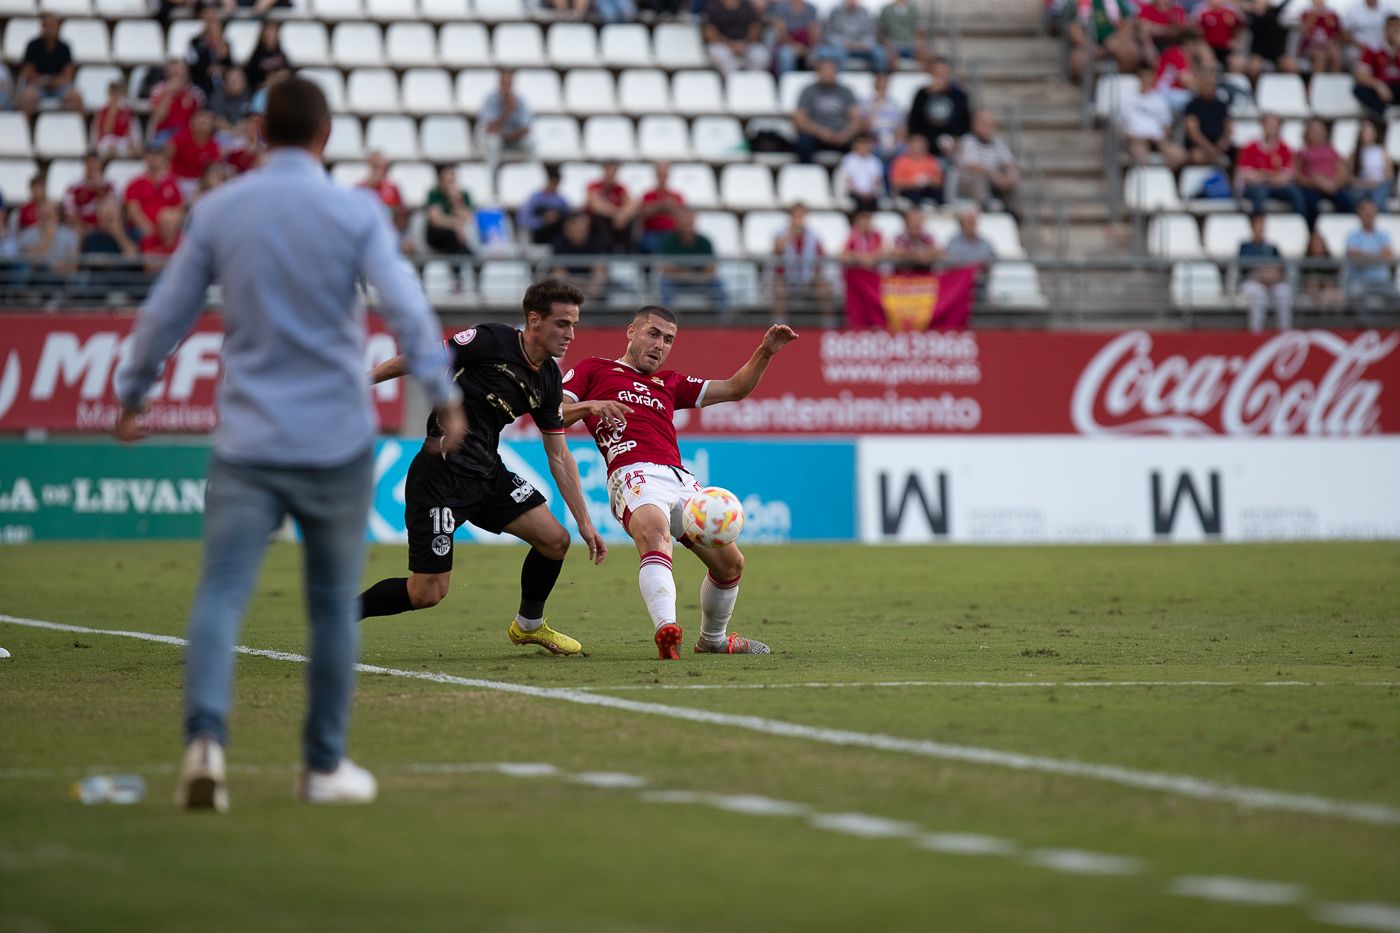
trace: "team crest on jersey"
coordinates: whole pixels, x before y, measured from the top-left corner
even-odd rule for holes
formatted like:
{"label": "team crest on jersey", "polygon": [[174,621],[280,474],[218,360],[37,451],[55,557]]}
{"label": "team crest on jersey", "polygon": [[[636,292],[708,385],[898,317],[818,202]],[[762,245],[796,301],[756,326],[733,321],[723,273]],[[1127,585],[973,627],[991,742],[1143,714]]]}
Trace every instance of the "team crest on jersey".
{"label": "team crest on jersey", "polygon": [[664,380],[659,377],[653,376],[651,378],[652,382],[658,385],[664,385]]}
{"label": "team crest on jersey", "polygon": [[563,376],[563,382],[568,382],[573,378],[575,370],[572,368]]}
{"label": "team crest on jersey", "polygon": [[438,535],[433,539],[432,546],[433,553],[438,556],[444,556],[450,552],[452,545],[452,539],[450,535]]}
{"label": "team crest on jersey", "polygon": [[476,328],[472,328],[457,333],[453,336],[453,340],[460,345],[464,346],[470,343],[476,335]]}

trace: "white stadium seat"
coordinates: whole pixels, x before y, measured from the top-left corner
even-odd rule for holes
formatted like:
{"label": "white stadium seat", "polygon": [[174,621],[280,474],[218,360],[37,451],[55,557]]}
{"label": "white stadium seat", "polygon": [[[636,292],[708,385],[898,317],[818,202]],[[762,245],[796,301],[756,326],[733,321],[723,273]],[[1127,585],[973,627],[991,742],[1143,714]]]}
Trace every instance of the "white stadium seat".
{"label": "white stadium seat", "polygon": [[472,17],[468,0],[419,0],[420,13],[423,18],[431,22],[445,22],[466,20]]}
{"label": "white stadium seat", "polygon": [[1266,238],[1276,245],[1282,255],[1291,259],[1298,259],[1306,255],[1310,237],[1308,226],[1305,217],[1295,214],[1271,214],[1266,217],[1265,226]]}
{"label": "white stadium seat", "polygon": [[1353,95],[1354,79],[1348,74],[1318,74],[1312,76],[1309,86],[1309,98],[1312,110],[1317,116],[1330,120],[1361,116],[1361,110],[1358,102]]}
{"label": "white stadium seat", "polygon": [[617,112],[614,82],[610,72],[602,69],[571,69],[566,72],[563,85],[564,107],[566,112],[581,115]]}
{"label": "white stadium seat", "polygon": [[900,108],[907,111],[910,107],[914,98],[919,90],[928,83],[928,74],[921,72],[908,72],[896,71],[891,76],[888,93],[891,100],[899,104]]}
{"label": "white stadium seat", "polygon": [[496,201],[494,181],[486,165],[478,162],[466,162],[457,165],[457,179],[460,188],[470,196],[474,205],[478,207],[494,205]]}
{"label": "white stadium seat", "polygon": [[677,112],[687,115],[725,113],[723,93],[718,73],[712,70],[677,71],[672,77],[671,97]]}
{"label": "white stadium seat", "polygon": [[1034,265],[1026,261],[995,262],[989,269],[987,284],[987,294],[992,304],[1003,307],[1044,308],[1049,303],[1041,288],[1037,271]]}
{"label": "white stadium seat", "polygon": [[1238,210],[1238,200],[1233,195],[1225,198],[1200,198],[1201,187],[1207,177],[1212,175],[1218,170],[1211,166],[1193,166],[1189,165],[1182,168],[1179,183],[1179,199],[1193,213],[1230,212]]}
{"label": "white stadium seat", "polygon": [[1254,89],[1247,75],[1226,72],[1220,75],[1220,87],[1230,92],[1230,115],[1235,118],[1246,118],[1257,119],[1260,114],[1254,98]]}
{"label": "white stadium seat", "polygon": [[667,114],[671,111],[669,82],[664,72],[654,69],[633,69],[622,72],[618,80],[618,106],[623,112],[635,114]]}
{"label": "white stadium seat", "polygon": [[558,113],[565,112],[559,74],[551,68],[533,68],[516,71],[514,79],[514,92],[523,99],[534,113]]}
{"label": "white stadium seat", "polygon": [[122,81],[122,71],[115,66],[101,65],[84,65],[77,68],[75,75],[75,86],[82,98],[84,108],[89,111],[96,111],[105,106],[108,88],[112,81]]}
{"label": "white stadium seat", "polygon": [[350,72],[346,87],[348,107],[350,111],[363,114],[378,113],[396,113],[400,109],[397,78],[392,71],[382,68],[364,68]]}
{"label": "white stadium seat", "polygon": [[696,212],[696,231],[709,238],[718,256],[742,256],[742,239],[738,219],[733,213],[726,211],[703,211]]}
{"label": "white stadium seat", "polygon": [[527,15],[523,0],[473,0],[473,13],[475,17],[487,22],[508,22],[526,19]]}
{"label": "white stadium seat", "polygon": [[1106,74],[1098,77],[1095,93],[1095,112],[1100,119],[1106,121],[1111,119],[1119,113],[1124,102],[1139,95],[1140,89],[1140,80],[1133,74]]}
{"label": "white stadium seat", "polygon": [[342,22],[335,26],[331,38],[331,60],[336,66],[347,69],[361,67],[379,67],[385,63],[381,29],[377,24],[369,22]]}
{"label": "white stadium seat", "polygon": [[419,22],[393,22],[388,25],[385,34],[385,54],[387,62],[394,67],[432,66],[437,64],[437,34],[430,24]]}
{"label": "white stadium seat", "polygon": [[557,22],[549,27],[546,37],[546,52],[548,61],[551,66],[564,69],[597,67],[601,63],[597,45],[597,33],[593,25],[583,22]]}
{"label": "white stadium seat", "polygon": [[361,0],[310,0],[311,12],[317,20],[332,21],[363,18],[365,14]]}
{"label": "white stadium seat", "polygon": [[[27,45],[39,32],[39,22],[37,18],[26,16],[18,16],[9,20],[5,25],[3,44],[3,59],[9,62],[19,63],[23,58]],[[11,77],[13,81],[15,77],[12,71]]]}
{"label": "white stadium seat", "polygon": [[778,86],[779,108],[781,112],[790,114],[796,112],[798,99],[805,88],[815,81],[815,76],[814,72],[791,71],[782,75]]}
{"label": "white stadium seat", "polygon": [[244,19],[228,21],[225,26],[225,37],[229,45],[231,55],[235,63],[242,66],[248,61],[256,44],[260,31],[260,25],[257,21]]}
{"label": "white stadium seat", "polygon": [[839,256],[842,252],[849,233],[849,220],[843,212],[831,210],[816,210],[808,214],[808,227],[815,234],[825,253],[831,256]]}
{"label": "white stadium seat", "polygon": [[414,114],[448,113],[455,112],[456,108],[451,80],[447,71],[437,68],[412,68],[404,73],[401,84],[401,102],[405,111]]}
{"label": "white stadium seat", "polygon": [[863,101],[873,96],[874,84],[874,73],[867,71],[848,71],[840,74],[838,79],[840,83],[848,87],[854,94],[858,101]]}
{"label": "white stadium seat", "polygon": [[749,163],[731,163],[723,167],[720,178],[721,199],[725,207],[734,210],[752,210],[771,209],[776,204],[774,192],[772,171],[765,165]]}
{"label": "white stadium seat", "polygon": [[711,161],[723,162],[747,157],[747,144],[741,124],[736,118],[727,116],[701,117],[695,120],[692,126],[692,149],[697,157]]}
{"label": "white stadium seat", "polygon": [[674,160],[690,158],[689,130],[683,118],[665,115],[649,115],[641,118],[638,124],[638,147],[642,158],[657,160]]}
{"label": "white stadium seat", "polygon": [[[568,203],[583,207],[586,201],[587,187],[602,177],[602,166],[594,162],[566,162],[559,166],[560,174],[560,193]],[[640,193],[630,191],[635,197]]]}
{"label": "white stadium seat", "polygon": [[143,0],[95,0],[95,11],[97,15],[110,20],[129,18],[137,18],[149,15],[150,11],[148,4]]}
{"label": "white stadium seat", "polygon": [[0,0],[0,18],[19,17],[31,18],[38,14],[38,9],[35,0]]}
{"label": "white stadium seat", "polygon": [[491,60],[487,31],[480,23],[468,22],[464,23],[452,22],[442,26],[438,34],[438,52],[441,62],[448,67],[480,68],[490,64]]}
{"label": "white stadium seat", "polygon": [[108,162],[103,176],[113,185],[114,191],[123,194],[129,182],[144,172],[144,161],[137,159],[121,159]]}
{"label": "white stadium seat", "polygon": [[140,20],[128,19],[117,22],[111,35],[112,60],[120,65],[162,64],[165,46],[160,26],[155,20]]}
{"label": "white stadium seat", "polygon": [[1260,76],[1255,89],[1256,103],[1261,114],[1273,113],[1285,118],[1301,118],[1310,116],[1311,112],[1307,101],[1306,90],[1301,77],[1295,74],[1268,73]]}
{"label": "white stadium seat", "polygon": [[326,68],[300,68],[298,72],[299,76],[315,82],[321,87],[327,98],[328,105],[333,113],[346,111],[346,97],[344,80],[340,71],[336,69]]}
{"label": "white stadium seat", "polygon": [[1170,290],[1173,303],[1181,308],[1206,307],[1219,307],[1229,303],[1229,299],[1225,293],[1220,268],[1211,262],[1204,261],[1176,262],[1172,268]]}
{"label": "white stadium seat", "polygon": [[1202,237],[1205,254],[1215,259],[1232,259],[1237,257],[1240,244],[1250,239],[1251,235],[1249,219],[1245,214],[1237,212],[1210,215],[1205,218],[1202,228]]}
{"label": "white stadium seat", "polygon": [[1147,247],[1150,255],[1172,258],[1194,259],[1204,257],[1204,251],[1201,244],[1199,225],[1194,217],[1184,214],[1158,214],[1151,218],[1147,233]]}
{"label": "white stadium seat", "polygon": [[467,113],[475,116],[486,99],[497,87],[497,76],[495,71],[487,69],[468,69],[458,72],[455,83],[455,98],[457,106]]}
{"label": "white stadium seat", "polygon": [[522,292],[533,280],[529,264],[521,260],[497,260],[486,260],[481,267],[477,289],[482,301],[488,304],[518,306]]}
{"label": "white stadium seat", "polygon": [[827,210],[837,206],[832,195],[832,186],[830,174],[824,166],[813,164],[794,164],[783,165],[778,169],[777,188],[778,203],[785,206],[801,203],[814,210]]}
{"label": "white stadium seat", "polygon": [[74,158],[54,159],[49,163],[46,176],[48,198],[62,202],[69,187],[81,180],[84,174],[84,169],[82,160]]}
{"label": "white stadium seat", "polygon": [[1384,143],[1387,152],[1393,160],[1400,160],[1400,121],[1392,121],[1388,123]]}
{"label": "white stadium seat", "polygon": [[462,161],[472,157],[472,149],[470,128],[465,118],[454,115],[435,115],[425,117],[419,127],[420,151],[426,160],[436,163]]}
{"label": "white stadium seat", "polygon": [[49,13],[64,17],[82,17],[92,15],[93,10],[90,0],[39,0],[38,6],[40,13]]}
{"label": "white stadium seat", "polygon": [[[0,112],[0,158],[8,160],[17,158],[28,159],[33,156],[34,148],[28,119],[24,114],[17,112]],[[20,201],[28,201],[27,196]],[[12,200],[7,196],[6,201]]]}
{"label": "white stadium seat", "polygon": [[1361,226],[1359,219],[1355,214],[1327,213],[1318,216],[1315,227],[1317,233],[1327,245],[1328,254],[1335,258],[1343,258],[1346,252],[1345,245],[1347,237]]}
{"label": "white stadium seat", "polygon": [[511,210],[516,209],[545,185],[545,173],[543,165],[537,161],[528,163],[507,163],[499,169],[496,180],[496,189],[500,203]]}
{"label": "white stadium seat", "polygon": [[108,27],[104,21],[96,19],[68,19],[60,26],[60,37],[68,43],[75,63],[105,63],[111,61]]}
{"label": "white stadium seat", "polygon": [[416,20],[418,13],[416,0],[365,0],[365,13],[367,17],[385,22]]}
{"label": "white stadium seat", "polygon": [[360,120],[356,117],[344,114],[333,114],[331,124],[331,132],[324,153],[324,157],[329,163],[362,158],[365,152],[365,148]]}
{"label": "white stadium seat", "polygon": [[628,162],[619,167],[618,182],[636,197],[640,197],[656,187],[656,172],[655,167],[652,163]]}
{"label": "white stadium seat", "polygon": [[1181,207],[1176,180],[1171,170],[1161,166],[1137,166],[1127,172],[1124,179],[1124,202],[1129,209],[1137,211],[1179,211]]}
{"label": "white stadium seat", "polygon": [[318,22],[288,21],[282,24],[280,31],[280,44],[288,59],[295,64],[297,68],[326,66],[330,64],[329,45],[325,24]]}
{"label": "white stadium seat", "polygon": [[729,75],[726,82],[726,101],[728,111],[738,116],[752,116],[773,114],[779,112],[779,108],[776,85],[771,74],[765,71],[736,71]]}
{"label": "white stadium seat", "polygon": [[1024,259],[1026,255],[1021,240],[1019,226],[1014,216],[1007,213],[988,213],[981,216],[978,226],[978,233],[990,243],[999,259]]}
{"label": "white stadium seat", "polygon": [[29,197],[28,190],[29,183],[38,170],[37,162],[27,159],[0,159],[0,195],[10,204],[21,204],[27,202]]}
{"label": "white stadium seat", "polygon": [[689,207],[699,210],[715,208],[719,206],[719,199],[714,170],[710,165],[702,163],[675,163],[670,166],[670,187],[682,194]]}
{"label": "white stadium seat", "polygon": [[703,68],[709,65],[699,28],[693,25],[677,23],[662,23],[656,27],[653,37],[655,58],[658,63],[672,69]]}
{"label": "white stadium seat", "polygon": [[166,33],[166,57],[176,57],[184,59],[189,51],[192,42],[203,30],[203,25],[201,21],[194,19],[172,20]]}
{"label": "white stadium seat", "polygon": [[368,119],[365,130],[365,146],[368,151],[381,151],[390,161],[417,160],[419,156],[417,141],[417,129],[413,119],[407,116],[379,114]]}
{"label": "white stadium seat", "polygon": [[532,123],[530,134],[535,149],[536,157],[544,161],[553,162],[576,160],[582,157],[580,134],[577,121],[574,117],[563,115],[547,115],[536,117]]}
{"label": "white stadium seat", "polygon": [[615,23],[602,26],[599,37],[601,64],[614,68],[643,68],[652,66],[655,61],[651,53],[651,41],[646,27],[636,23]]}
{"label": "white stadium seat", "polygon": [[539,26],[533,23],[504,23],[495,27],[492,37],[492,51],[493,59],[497,65],[517,68],[545,66],[546,62],[544,52],[543,39]]}
{"label": "white stadium seat", "polygon": [[412,208],[421,207],[426,200],[427,194],[437,183],[436,172],[433,166],[419,162],[398,162],[391,165],[388,173],[389,177],[400,189],[406,204]]}
{"label": "white stadium seat", "polygon": [[336,185],[346,188],[352,188],[356,186],[366,177],[368,170],[366,163],[362,162],[355,162],[344,161],[334,164],[331,173],[332,179]]}
{"label": "white stadium seat", "polygon": [[743,219],[743,233],[742,240],[744,254],[752,256],[772,256],[775,238],[788,226],[789,216],[786,211],[770,210],[755,210],[746,214]]}
{"label": "white stadium seat", "polygon": [[81,158],[88,150],[86,126],[82,114],[68,112],[45,112],[39,114],[35,123],[33,139],[35,153],[40,158]]}
{"label": "white stadium seat", "polygon": [[625,160],[637,158],[637,148],[634,136],[634,128],[630,118],[619,116],[591,116],[585,120],[583,130],[583,148],[588,158],[603,160],[610,159]]}
{"label": "white stadium seat", "polygon": [[1355,150],[1359,135],[1360,123],[1359,119],[1353,118],[1339,118],[1332,123],[1330,138],[1332,147],[1344,158],[1350,159]]}

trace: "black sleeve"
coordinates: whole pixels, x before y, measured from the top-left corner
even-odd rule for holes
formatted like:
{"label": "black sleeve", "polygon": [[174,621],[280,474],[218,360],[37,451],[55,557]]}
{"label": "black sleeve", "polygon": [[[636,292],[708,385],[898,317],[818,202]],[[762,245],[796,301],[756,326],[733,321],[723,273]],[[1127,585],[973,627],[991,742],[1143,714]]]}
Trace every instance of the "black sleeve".
{"label": "black sleeve", "polygon": [[922,87],[914,96],[907,120],[907,128],[909,135],[928,136],[924,113],[924,106],[928,91]]}
{"label": "black sleeve", "polygon": [[474,367],[497,356],[497,340],[492,328],[486,325],[478,325],[469,329],[457,332],[446,340],[445,344],[450,353],[454,372],[461,369]]}
{"label": "black sleeve", "polygon": [[969,97],[961,87],[951,87],[950,89],[956,102],[950,132],[955,138],[959,138],[969,132],[971,127],[971,111]]}
{"label": "black sleeve", "polygon": [[563,397],[562,392],[562,376],[556,363],[551,359],[541,371],[543,379],[543,391],[540,405],[531,412],[532,420],[543,433],[560,433],[564,431],[562,412]]}
{"label": "black sleeve", "polygon": [[22,60],[21,65],[32,65],[37,71],[40,44],[41,40],[39,38],[35,38],[26,45],[25,52]]}

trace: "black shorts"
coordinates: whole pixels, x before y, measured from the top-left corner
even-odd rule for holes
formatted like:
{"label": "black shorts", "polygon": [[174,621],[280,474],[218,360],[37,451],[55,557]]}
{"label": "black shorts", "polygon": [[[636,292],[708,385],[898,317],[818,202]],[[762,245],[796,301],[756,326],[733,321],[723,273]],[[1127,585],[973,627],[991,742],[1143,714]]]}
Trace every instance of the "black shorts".
{"label": "black shorts", "polygon": [[415,573],[445,573],[453,568],[453,535],[457,526],[465,521],[491,533],[499,533],[517,517],[547,501],[533,485],[502,466],[490,477],[466,476],[436,454],[421,449],[410,465],[405,488],[405,520],[409,545],[409,571]]}

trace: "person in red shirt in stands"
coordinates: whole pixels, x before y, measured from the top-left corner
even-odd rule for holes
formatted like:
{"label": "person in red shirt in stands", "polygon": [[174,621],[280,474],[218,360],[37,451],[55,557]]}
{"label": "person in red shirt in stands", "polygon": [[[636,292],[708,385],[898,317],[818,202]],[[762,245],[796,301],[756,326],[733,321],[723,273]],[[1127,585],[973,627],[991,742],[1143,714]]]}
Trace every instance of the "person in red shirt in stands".
{"label": "person in red shirt in stands", "polygon": [[123,197],[128,224],[144,236],[155,231],[158,218],[162,209],[183,206],[184,199],[175,179],[169,170],[169,159],[163,149],[150,149],[145,156],[145,172],[129,181]]}
{"label": "person in red shirt in stands", "polygon": [[1264,138],[1252,142],[1241,151],[1236,162],[1236,185],[1250,205],[1250,214],[1264,214],[1267,199],[1285,200],[1296,214],[1305,215],[1307,211],[1303,192],[1296,180],[1292,151],[1280,137],[1281,121],[1277,114],[1267,113],[1260,119]]}
{"label": "person in red shirt in stands", "polygon": [[1218,61],[1225,63],[1227,72],[1242,72],[1246,61],[1241,46],[1241,33],[1245,23],[1244,15],[1230,0],[1207,0],[1204,4],[1197,7],[1194,14],[1195,21],[1202,33],[1205,42],[1210,48]]}
{"label": "person in red shirt in stands", "polygon": [[140,239],[140,251],[145,260],[147,274],[154,276],[160,273],[166,261],[175,251],[179,244],[184,214],[183,207],[166,207],[160,211],[155,228]]}
{"label": "person in red shirt in stands", "polygon": [[224,158],[234,174],[242,174],[261,164],[266,151],[259,132],[260,123],[257,118],[249,116],[240,120],[233,129],[233,139],[224,152]]}
{"label": "person in red shirt in stands", "polygon": [[222,158],[221,148],[214,136],[214,119],[211,111],[199,110],[192,117],[188,127],[175,135],[170,141],[171,157],[171,170],[177,179],[183,196],[190,198],[199,185],[199,179],[210,165],[220,162]]}
{"label": "person in red shirt in stands", "polygon": [[685,200],[680,193],[668,188],[669,176],[669,163],[662,161],[655,165],[656,186],[643,196],[639,214],[642,225],[642,252],[653,253],[666,234],[675,230],[677,223],[676,218],[685,208]]}
{"label": "person in red shirt in stands", "polygon": [[1365,49],[1355,69],[1353,94],[1363,107],[1380,119],[1384,120],[1387,107],[1394,103],[1400,93],[1400,17],[1392,16],[1386,19],[1386,46],[1378,49]]}
{"label": "person in red shirt in stands", "polygon": [[1326,0],[1313,0],[1311,7],[1302,14],[1298,29],[1300,37],[1298,55],[1311,61],[1313,74],[1342,71],[1341,23],[1337,14],[1327,6]]}
{"label": "person in red shirt in stands", "polygon": [[1186,27],[1180,33],[1180,42],[1165,49],[1158,58],[1155,88],[1166,95],[1175,114],[1180,114],[1195,95],[1196,84],[1195,73],[1197,69],[1214,72],[1216,68],[1215,56],[1203,40],[1201,32],[1193,27]]}
{"label": "person in red shirt in stands", "polygon": [[30,199],[17,210],[17,216],[14,221],[16,233],[38,223],[40,218],[40,206],[48,201],[47,190],[47,176],[42,173],[36,173],[29,182]]}
{"label": "person in red shirt in stands", "polygon": [[104,166],[101,156],[90,154],[84,158],[84,177],[68,188],[65,194],[64,207],[67,214],[73,221],[80,236],[96,228],[98,208],[102,200],[113,194],[113,187],[104,177]]}
{"label": "person in red shirt in stands", "polygon": [[[395,228],[403,235],[406,231],[410,213],[400,189],[388,176],[389,162],[382,152],[376,150],[369,153],[367,157],[368,175],[358,186],[373,191],[384,206]],[[406,253],[412,251],[412,244],[405,235],[400,246]]]}
{"label": "person in red shirt in stands", "polygon": [[121,157],[133,157],[140,154],[142,147],[141,141],[136,133],[132,109],[127,102],[124,81],[116,80],[109,84],[106,104],[94,115],[92,126],[92,140],[95,151],[104,158]]}
{"label": "person in red shirt in stands", "polygon": [[1138,19],[1144,42],[1154,44],[1158,50],[1162,50],[1175,41],[1181,28],[1187,25],[1188,19],[1185,10],[1174,0],[1152,0],[1139,6]]}
{"label": "person in red shirt in stands", "polygon": [[182,59],[173,58],[166,64],[164,80],[155,86],[151,96],[151,111],[149,121],[149,132],[152,145],[163,145],[179,132],[188,126],[195,112],[203,108],[206,103],[202,91],[189,82],[188,67]]}
{"label": "person in red shirt in stands", "polygon": [[631,252],[631,224],[640,206],[617,180],[619,163],[614,160],[603,163],[603,177],[588,186],[586,194],[586,208],[593,220],[594,232],[609,251]]}

